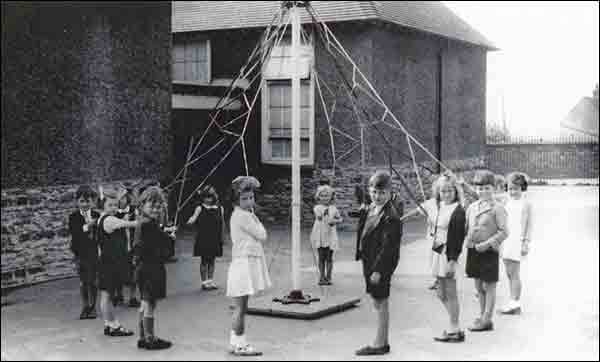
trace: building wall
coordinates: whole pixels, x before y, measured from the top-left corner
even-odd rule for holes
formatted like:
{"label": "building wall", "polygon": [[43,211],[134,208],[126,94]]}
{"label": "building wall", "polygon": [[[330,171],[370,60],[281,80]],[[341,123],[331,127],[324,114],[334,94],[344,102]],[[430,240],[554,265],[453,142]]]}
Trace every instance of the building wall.
{"label": "building wall", "polygon": [[66,227],[68,213],[75,207],[74,192],[79,184],[134,179],[159,179],[169,176],[171,157],[170,81],[171,2],[112,3],[106,2],[75,3],[55,2],[2,2],[2,11],[2,287],[12,286],[74,275]]}
{"label": "building wall", "polygon": [[[454,170],[468,175],[470,170],[485,167],[484,141],[485,89],[485,51],[449,42],[434,36],[369,22],[361,23],[331,24],[333,32],[403,125],[432,152],[436,154],[439,54],[442,53],[442,158]],[[354,186],[366,183],[375,169],[388,169],[387,149],[379,134],[373,128],[366,130],[365,166],[361,167],[361,153],[356,151],[332,168],[331,144],[326,119],[318,93],[315,93],[315,165],[302,169],[302,224],[309,227],[313,221],[314,192],[320,181],[326,179],[337,189],[337,204],[345,215],[358,207],[354,195]],[[289,225],[291,201],[291,172],[289,167],[263,165],[258,158],[250,162],[250,174],[257,175],[263,185],[257,196],[259,216],[271,224]],[[258,40],[259,32],[245,31],[230,31],[199,34],[186,36],[209,36],[213,50],[213,78],[233,78]],[[336,127],[357,139],[360,133],[353,109],[344,89],[335,63],[320,43],[315,41],[315,61],[320,80],[334,90],[334,96],[324,91],[325,102],[330,111],[334,99],[337,105],[332,120]],[[415,197],[422,200],[404,134],[380,124],[379,128],[394,148],[392,161],[400,174],[404,177]],[[357,98],[357,105],[367,113],[359,112],[362,120],[377,121],[383,113],[383,109],[364,95]],[[334,142],[338,156],[356,144],[336,133]],[[238,155],[232,155],[233,160],[225,166],[230,174],[244,172]],[[412,198],[402,186],[399,177],[395,176],[395,188],[407,202],[407,207],[414,206]],[[352,66],[337,55],[337,62],[347,80],[352,80]],[[260,105],[258,105],[251,121],[257,139],[260,140]],[[434,175],[423,168],[420,174],[427,195]],[[435,164],[415,148],[419,162],[430,170],[435,171]],[[248,147],[248,153],[260,155],[260,144]],[[229,49],[244,49],[233,57],[226,55]],[[355,221],[347,217],[343,228],[352,228]],[[220,182],[234,177],[230,176],[214,178]],[[227,48],[219,50],[219,44],[227,43]]]}
{"label": "building wall", "polygon": [[117,5],[108,3],[74,4],[37,2],[33,3],[3,3],[2,95],[2,187],[13,187],[68,184],[139,177],[157,177],[169,175],[170,117],[170,2]]}

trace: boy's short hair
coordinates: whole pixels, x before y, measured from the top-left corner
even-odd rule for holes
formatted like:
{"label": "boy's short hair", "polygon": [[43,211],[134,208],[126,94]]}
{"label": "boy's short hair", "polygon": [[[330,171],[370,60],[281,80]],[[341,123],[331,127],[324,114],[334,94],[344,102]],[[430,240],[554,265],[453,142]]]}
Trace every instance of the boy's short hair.
{"label": "boy's short hair", "polygon": [[88,185],[80,185],[76,191],[75,196],[77,200],[83,197],[85,199],[94,199],[96,196],[96,192]]}
{"label": "boy's short hair", "polygon": [[507,184],[513,184],[518,185],[520,186],[522,191],[526,191],[528,186],[527,175],[521,172],[513,172],[509,174],[508,174],[506,180],[507,178]]}
{"label": "boy's short hair", "polygon": [[485,170],[480,170],[475,172],[472,182],[474,185],[478,185],[483,186],[488,185],[495,186],[495,175],[491,171]]}
{"label": "boy's short hair", "polygon": [[375,188],[375,189],[386,190],[391,190],[392,186],[392,181],[391,177],[388,172],[382,171],[376,171],[371,177],[369,180],[369,186]]}

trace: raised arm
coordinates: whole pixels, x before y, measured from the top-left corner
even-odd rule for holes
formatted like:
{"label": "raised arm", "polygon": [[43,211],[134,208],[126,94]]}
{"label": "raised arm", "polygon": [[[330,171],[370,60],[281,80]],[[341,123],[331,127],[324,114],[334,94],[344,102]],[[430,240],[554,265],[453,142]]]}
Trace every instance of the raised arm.
{"label": "raised arm", "polygon": [[108,216],[104,221],[103,225],[104,231],[110,234],[111,233],[119,229],[126,228],[134,228],[138,225],[138,221],[129,221],[120,219],[114,216]]}
{"label": "raised arm", "polygon": [[187,224],[190,225],[194,224],[196,221],[201,212],[202,208],[201,206],[197,206],[195,210],[193,215],[188,219]]}

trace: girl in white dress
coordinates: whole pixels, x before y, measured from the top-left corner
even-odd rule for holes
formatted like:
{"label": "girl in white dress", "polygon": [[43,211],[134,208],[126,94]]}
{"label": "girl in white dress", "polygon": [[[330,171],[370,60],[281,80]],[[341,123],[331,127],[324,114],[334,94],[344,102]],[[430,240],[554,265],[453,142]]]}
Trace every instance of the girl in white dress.
{"label": "girl in white dress", "polygon": [[511,299],[506,307],[500,311],[503,314],[521,314],[521,305],[520,301],[522,286],[520,275],[520,265],[522,258],[528,254],[531,231],[532,208],[524,193],[527,189],[527,178],[523,173],[515,172],[507,175],[508,192],[510,197],[505,205],[508,216],[508,228],[512,231],[502,245],[502,256],[509,281]]}
{"label": "girl in white dress", "polygon": [[240,176],[232,181],[232,200],[234,207],[230,222],[232,246],[232,260],[228,271],[226,295],[233,298],[234,306],[232,329],[230,337],[230,352],[237,356],[254,356],[263,355],[246,341],[244,321],[248,306],[248,297],[270,287],[271,282],[262,243],[266,240],[267,236],[265,228],[253,212],[255,204],[253,191],[261,185],[256,178],[248,176]]}
{"label": "girl in white dress", "polygon": [[328,185],[322,185],[317,188],[315,198],[318,203],[314,208],[315,220],[311,234],[311,243],[313,248],[318,251],[320,279],[318,285],[332,285],[331,278],[333,262],[332,262],[333,252],[339,249],[336,225],[343,220],[337,208],[333,204],[335,197],[335,192],[333,188]]}

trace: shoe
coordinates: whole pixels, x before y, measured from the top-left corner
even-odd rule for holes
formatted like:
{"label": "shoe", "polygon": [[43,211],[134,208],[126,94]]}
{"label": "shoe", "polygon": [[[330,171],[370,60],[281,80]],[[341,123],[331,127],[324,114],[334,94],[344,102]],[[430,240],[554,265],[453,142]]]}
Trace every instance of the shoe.
{"label": "shoe", "polygon": [[251,345],[239,346],[232,346],[234,345],[230,346],[230,354],[234,355],[235,356],[262,356],[262,352],[258,351],[253,347]]}
{"label": "shoe", "polygon": [[219,288],[215,283],[211,283],[208,285],[208,289],[211,290],[218,290]]}
{"label": "shoe", "polygon": [[88,313],[89,309],[87,308],[83,308],[80,314],[79,319],[81,320],[88,319],[89,311]]}
{"label": "shoe", "polygon": [[429,287],[428,289],[430,290],[434,290],[438,289],[439,285],[438,281],[436,279]]}
{"label": "shoe", "polygon": [[201,288],[203,290],[209,290],[209,287],[207,283],[202,283]]}
{"label": "shoe", "polygon": [[87,317],[87,319],[96,319],[97,317],[97,313],[95,309],[95,305],[94,307],[89,307]]}
{"label": "shoe", "polygon": [[510,308],[506,308],[500,311],[500,314],[507,315],[519,315],[523,312],[522,311],[521,307],[517,306],[517,307]]}
{"label": "shoe", "polygon": [[171,347],[172,346],[172,342],[160,339],[161,338],[153,337],[149,337],[151,338],[142,339],[138,340],[137,345],[137,347],[141,349],[154,350],[158,350],[167,349]]}
{"label": "shoe", "polygon": [[491,321],[483,322],[485,321],[480,320],[473,324],[475,325],[472,326],[468,329],[472,332],[476,332],[491,331],[494,329],[493,324]]}
{"label": "shoe", "polygon": [[141,307],[140,306],[140,302],[135,298],[131,298],[128,303],[128,307],[135,308]]}
{"label": "shoe", "polygon": [[465,336],[464,332],[459,330],[458,332],[450,333],[446,332],[448,331],[443,331],[442,336],[438,337],[434,337],[434,340],[438,342],[451,343],[457,343],[464,342],[465,340]]}
{"label": "shoe", "polygon": [[104,330],[104,333],[106,336],[117,337],[133,336],[134,332],[127,329],[122,326],[117,327],[119,328],[114,328],[107,326],[106,326]]}
{"label": "shoe", "polygon": [[321,278],[318,283],[318,285],[323,286],[321,285],[326,285],[326,280],[322,278]]}
{"label": "shoe", "polygon": [[376,347],[366,346],[356,351],[355,354],[358,356],[381,355],[382,355],[386,354],[390,352],[390,348],[389,344],[385,344],[387,345],[380,347]]}

